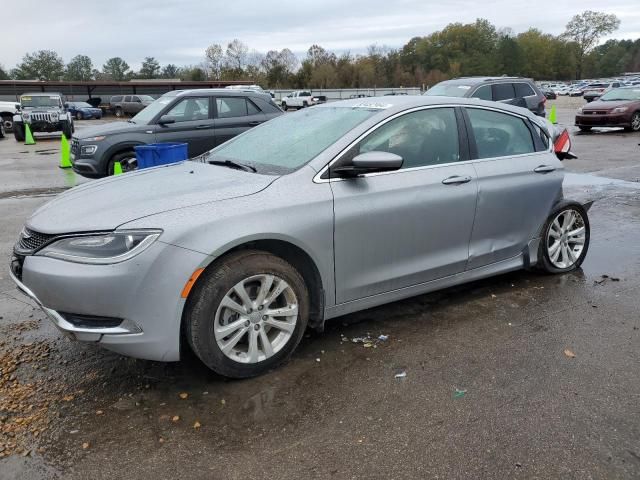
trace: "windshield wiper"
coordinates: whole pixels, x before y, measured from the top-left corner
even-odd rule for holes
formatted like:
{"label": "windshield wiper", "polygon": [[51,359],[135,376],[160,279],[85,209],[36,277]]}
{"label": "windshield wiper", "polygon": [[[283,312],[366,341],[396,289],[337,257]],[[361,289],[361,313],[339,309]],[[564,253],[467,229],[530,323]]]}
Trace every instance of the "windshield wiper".
{"label": "windshield wiper", "polygon": [[249,171],[254,173],[258,172],[256,168],[250,165],[240,163],[229,160],[210,160],[206,162],[212,165],[225,166],[231,168],[247,171]]}

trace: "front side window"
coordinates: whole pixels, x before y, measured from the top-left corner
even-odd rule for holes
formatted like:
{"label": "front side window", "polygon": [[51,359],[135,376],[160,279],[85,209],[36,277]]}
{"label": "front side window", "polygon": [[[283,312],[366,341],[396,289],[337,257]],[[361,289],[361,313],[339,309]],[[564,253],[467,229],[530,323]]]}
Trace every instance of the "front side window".
{"label": "front side window", "polygon": [[132,100],[131,101],[131,96],[125,96],[124,98],[124,102],[131,102]]}
{"label": "front side window", "polygon": [[243,97],[220,97],[216,99],[217,114],[218,118],[230,118],[247,116],[247,110],[246,99]]}
{"label": "front side window", "polygon": [[209,102],[207,97],[188,97],[183,99],[163,115],[168,116],[174,119],[176,123],[179,122],[194,121],[208,119],[209,115]]}
{"label": "front side window", "polygon": [[131,101],[134,102],[141,102],[141,100],[136,96],[132,96],[132,97]]}
{"label": "front side window", "polygon": [[519,117],[504,113],[476,108],[466,108],[471,122],[471,127],[477,148],[478,158],[482,159],[531,153],[536,151],[531,133],[524,120]]}
{"label": "front side window", "polygon": [[493,100],[495,101],[510,100],[515,98],[515,91],[512,83],[499,83],[493,85]]}
{"label": "front side window", "polygon": [[478,98],[478,99],[491,101],[492,99],[492,93],[491,86],[489,85],[485,85],[480,87],[471,95],[471,98]]}
{"label": "front side window", "polygon": [[347,162],[358,154],[374,151],[382,151],[397,154],[403,158],[403,169],[455,162],[460,160],[457,123],[454,108],[432,108],[406,114],[392,120],[380,127],[352,148],[345,156],[343,162]]}
{"label": "front side window", "polygon": [[121,102],[123,97],[121,96],[113,96],[111,100],[112,103]]}

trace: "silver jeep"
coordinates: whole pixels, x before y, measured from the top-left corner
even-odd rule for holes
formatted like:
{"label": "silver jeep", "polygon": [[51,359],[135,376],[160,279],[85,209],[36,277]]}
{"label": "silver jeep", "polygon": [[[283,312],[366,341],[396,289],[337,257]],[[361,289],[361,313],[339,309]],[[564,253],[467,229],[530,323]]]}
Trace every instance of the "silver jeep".
{"label": "silver jeep", "polygon": [[21,142],[25,140],[25,125],[28,124],[31,132],[52,132],[61,131],[67,139],[70,139],[74,130],[73,120],[71,114],[67,111],[67,107],[63,95],[59,93],[27,93],[20,96],[20,110],[13,116],[13,129],[15,140]]}

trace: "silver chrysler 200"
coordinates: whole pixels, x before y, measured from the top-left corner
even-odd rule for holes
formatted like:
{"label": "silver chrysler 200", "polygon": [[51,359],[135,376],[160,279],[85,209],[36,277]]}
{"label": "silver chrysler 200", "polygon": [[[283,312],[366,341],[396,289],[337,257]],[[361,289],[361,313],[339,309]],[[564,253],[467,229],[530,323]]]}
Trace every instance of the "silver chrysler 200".
{"label": "silver chrysler 200", "polygon": [[536,268],[549,273],[563,273],[581,266],[589,245],[588,207],[563,198],[563,167],[560,159],[570,155],[567,131],[559,135],[547,121],[517,107],[471,99],[409,96],[360,99],[326,104],[276,118],[190,161],[99,180],[71,189],[37,210],[28,220],[14,249],[11,272],[19,288],[37,302],[60,329],[77,340],[93,342],[119,353],[151,360],[177,361],[183,344],[188,345],[209,368],[228,377],[250,377],[277,366],[291,355],[308,327],[321,330],[325,320],[407,297],[522,268]]}

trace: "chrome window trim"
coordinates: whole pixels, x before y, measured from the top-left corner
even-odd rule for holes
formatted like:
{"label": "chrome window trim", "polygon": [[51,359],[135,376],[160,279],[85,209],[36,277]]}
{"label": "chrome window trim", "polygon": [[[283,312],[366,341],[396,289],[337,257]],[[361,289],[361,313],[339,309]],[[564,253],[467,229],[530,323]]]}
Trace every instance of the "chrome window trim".
{"label": "chrome window trim", "polygon": [[[441,104],[415,107],[399,112],[385,119],[379,123],[371,127],[353,141],[341,151],[318,172],[313,178],[313,183],[325,183],[343,181],[348,179],[342,178],[329,178],[325,179],[321,178],[324,173],[356,144],[373,132],[387,123],[401,116],[418,111],[435,108],[475,108],[493,111],[513,116],[526,121],[530,121],[526,115],[522,115],[497,108],[479,105],[451,104]],[[386,172],[380,172],[364,174],[357,178],[364,178],[383,175],[396,174],[401,174],[405,172],[411,172],[428,169],[438,168],[456,165],[467,165],[482,162],[536,155],[548,154],[551,150],[543,150],[524,154],[476,159],[422,166]],[[552,145],[551,138],[549,143]]]}

